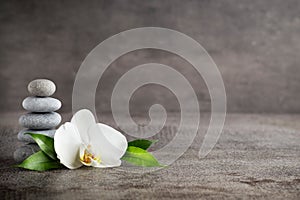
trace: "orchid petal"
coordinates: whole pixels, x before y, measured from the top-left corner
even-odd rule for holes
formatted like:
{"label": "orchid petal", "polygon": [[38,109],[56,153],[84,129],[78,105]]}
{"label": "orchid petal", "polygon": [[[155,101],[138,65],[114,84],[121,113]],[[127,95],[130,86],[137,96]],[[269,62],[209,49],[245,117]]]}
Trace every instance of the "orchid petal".
{"label": "orchid petal", "polygon": [[102,168],[106,168],[119,167],[121,164],[122,163],[121,160],[117,160],[119,161],[114,161],[114,163],[112,164],[99,163],[94,161],[91,163],[92,168],[93,167]]}
{"label": "orchid petal", "polygon": [[77,128],[82,140],[84,143],[88,143],[89,140],[87,132],[89,127],[96,123],[95,119],[91,111],[90,111],[86,109],[83,109],[75,113],[71,120],[71,123],[75,125]]}
{"label": "orchid petal", "polygon": [[60,160],[60,162],[68,168],[71,169],[75,169],[81,167],[82,165],[79,158],[79,151],[81,143],[81,139],[77,129],[72,123],[66,122],[68,123],[63,124],[56,132],[54,138],[54,146],[57,156]]}
{"label": "orchid petal", "polygon": [[98,167],[113,167],[120,166],[121,164],[120,158],[125,154],[127,147],[127,141],[125,136],[123,135],[118,131],[107,125],[98,123],[93,125],[89,128],[88,133],[90,140],[89,144],[91,145],[91,151],[96,157],[100,157],[101,161],[101,162],[97,163],[93,163],[93,166]]}

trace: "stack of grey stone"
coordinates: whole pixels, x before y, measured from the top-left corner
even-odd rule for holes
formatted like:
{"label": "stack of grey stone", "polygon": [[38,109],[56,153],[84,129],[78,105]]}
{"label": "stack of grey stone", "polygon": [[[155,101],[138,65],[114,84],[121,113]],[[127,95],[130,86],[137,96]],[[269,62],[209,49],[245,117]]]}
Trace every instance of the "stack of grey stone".
{"label": "stack of grey stone", "polygon": [[39,151],[39,147],[35,142],[30,135],[24,133],[37,133],[45,135],[53,138],[56,130],[55,127],[59,125],[61,121],[61,115],[55,112],[61,108],[61,102],[57,99],[50,97],[56,90],[56,86],[52,81],[45,79],[37,79],[30,82],[28,86],[28,92],[32,95],[24,99],[22,105],[25,110],[29,111],[29,113],[22,115],[19,119],[19,124],[25,128],[18,133],[18,140],[24,143],[24,145],[17,149],[14,153],[14,158],[16,162],[21,162],[34,153]]}

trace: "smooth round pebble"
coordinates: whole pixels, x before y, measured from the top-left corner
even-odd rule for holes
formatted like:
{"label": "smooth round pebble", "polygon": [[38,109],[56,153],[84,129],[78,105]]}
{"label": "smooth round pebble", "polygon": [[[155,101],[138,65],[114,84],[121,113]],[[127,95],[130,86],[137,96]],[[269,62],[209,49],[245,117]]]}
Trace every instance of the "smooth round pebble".
{"label": "smooth round pebble", "polygon": [[23,108],[29,111],[34,112],[52,112],[57,110],[61,108],[61,101],[60,101],[57,99],[50,97],[28,97],[24,99],[22,103]]}
{"label": "smooth round pebble", "polygon": [[38,145],[36,144],[27,144],[25,145],[20,147],[15,151],[13,156],[15,161],[19,163],[23,161],[30,156],[35,153],[39,151],[40,149]]}
{"label": "smooth round pebble", "polygon": [[49,137],[54,138],[54,136],[56,131],[55,129],[49,130],[34,130],[28,129],[25,129],[21,130],[18,134],[18,140],[22,142],[31,143],[35,143],[35,142],[29,134],[24,134],[27,133],[36,133],[44,135]]}
{"label": "smooth round pebble", "polygon": [[28,85],[28,89],[29,93],[33,95],[34,96],[38,96],[45,97],[53,95],[56,90],[56,86],[55,86],[54,82],[51,81],[47,79],[38,79],[31,81]]}
{"label": "smooth round pebble", "polygon": [[60,124],[61,120],[61,115],[55,112],[51,112],[51,113],[43,113],[37,114],[39,113],[29,113],[22,115],[19,119],[19,124],[24,127],[30,129],[50,129],[55,127]]}

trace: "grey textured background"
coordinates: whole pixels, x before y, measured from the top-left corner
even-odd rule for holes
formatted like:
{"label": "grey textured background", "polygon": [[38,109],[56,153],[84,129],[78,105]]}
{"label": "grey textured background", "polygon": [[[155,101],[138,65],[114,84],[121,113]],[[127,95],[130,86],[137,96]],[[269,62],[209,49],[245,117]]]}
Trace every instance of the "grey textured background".
{"label": "grey textured background", "polygon": [[[299,144],[300,114],[289,114],[300,112],[300,55],[300,0],[294,0],[225,0],[173,1],[153,0],[61,1],[31,0],[21,1],[0,0],[0,112],[1,116],[0,123],[0,196],[4,199],[100,199],[204,199],[298,199],[300,190],[300,148]],[[36,78],[50,78],[57,84],[58,92],[54,95],[63,101],[63,122],[70,119],[72,88],[76,73],[82,61],[94,47],[107,38],[122,31],[143,26],[154,26],[170,28],[180,31],[192,37],[203,45],[219,67],[222,74],[227,92],[229,112],[243,112],[227,114],[225,125],[218,143],[206,158],[199,160],[197,155],[210,119],[209,113],[202,115],[200,127],[194,142],[184,155],[169,167],[149,174],[125,173],[116,169],[100,169],[82,168],[78,170],[57,170],[41,173],[18,169],[10,167],[15,163],[12,156],[15,149],[22,144],[17,139],[17,133],[21,128],[16,121],[23,111],[20,104],[28,94],[26,87],[29,81]],[[168,52],[149,50],[130,52],[116,60],[102,78],[97,91],[97,112],[104,113],[100,121],[117,128],[110,114],[110,98],[114,85],[119,77],[134,66],[149,62],[155,62],[169,65],[180,71],[190,82],[197,93],[202,111],[209,111],[210,101],[208,92],[202,79],[187,62]],[[147,114],[148,107],[154,103],[161,103],[170,111],[178,111],[178,103],[170,91],[156,85],[150,85],[142,88],[135,93],[130,106],[136,120],[143,123]],[[158,135],[159,142],[155,144],[154,149],[162,147],[172,139],[176,133],[179,115],[174,112],[168,118],[166,125]],[[268,113],[288,113],[278,115]],[[255,114],[267,111],[267,114]]]}
{"label": "grey textured background", "polygon": [[[62,169],[43,172],[42,173],[9,167],[14,164],[12,154],[16,147],[21,145],[13,133],[20,129],[14,121],[18,118],[18,113],[8,113],[0,121],[0,199],[80,199],[165,199],[170,200],[181,199],[245,199],[298,200],[300,195],[300,148],[299,144],[300,138],[300,114],[280,114],[228,114],[222,134],[213,150],[203,159],[198,159],[198,152],[205,133],[207,129],[206,125],[201,126],[193,143],[187,151],[176,161],[172,165],[160,170],[145,174],[134,173],[123,163],[120,168],[104,169],[85,167],[75,170]],[[176,135],[178,115],[171,115],[171,119],[157,136],[159,140],[151,149],[159,149],[170,141]],[[103,122],[110,125],[115,124],[110,116],[103,116]],[[210,119],[210,115],[202,115],[205,125]],[[185,142],[179,142],[177,148],[181,146]],[[176,150],[168,152],[172,156]],[[184,131],[188,137],[189,131]],[[142,170],[138,167],[137,171]],[[141,117],[139,120],[144,121]]]}
{"label": "grey textured background", "polygon": [[[99,43],[112,35],[128,29],[146,26],[154,26],[170,28],[180,31],[192,37],[203,45],[219,67],[226,87],[228,100],[228,111],[233,112],[257,112],[296,113],[300,112],[300,65],[300,0],[278,0],[268,1],[264,0],[244,1],[238,0],[216,1],[212,0],[190,1],[175,0],[171,1],[143,1],[139,0],[101,1],[28,1],[1,1],[0,8],[0,112],[21,111],[21,102],[27,95],[26,84],[33,79],[46,77],[53,80],[57,83],[58,90],[55,96],[63,101],[63,111],[67,112],[71,111],[71,100],[72,88],[76,73],[81,63],[89,52]],[[195,75],[193,68],[178,57],[169,53],[150,50],[131,52],[117,60],[105,74],[97,91],[97,110],[101,112],[110,111],[110,97],[113,86],[121,75],[134,66],[151,61],[167,64],[174,67],[187,77],[197,92],[202,110],[208,111],[210,106],[210,100],[208,92],[200,76]],[[157,86],[148,86],[137,91],[133,97],[131,107],[133,112],[142,112],[150,105],[156,102],[166,104],[168,110],[178,110],[178,103],[172,94],[165,89]]]}

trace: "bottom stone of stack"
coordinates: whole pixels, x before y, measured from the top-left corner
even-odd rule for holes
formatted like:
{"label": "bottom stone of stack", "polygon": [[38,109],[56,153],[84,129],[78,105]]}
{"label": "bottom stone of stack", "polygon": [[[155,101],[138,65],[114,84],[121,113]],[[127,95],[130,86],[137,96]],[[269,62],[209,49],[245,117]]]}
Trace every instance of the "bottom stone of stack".
{"label": "bottom stone of stack", "polygon": [[46,130],[34,130],[28,129],[25,129],[21,130],[18,134],[18,140],[22,142],[31,143],[35,143],[35,142],[29,134],[25,134],[28,133],[36,133],[48,136],[49,137],[54,138],[55,133],[56,129]]}
{"label": "bottom stone of stack", "polygon": [[35,153],[39,151],[40,149],[38,145],[36,144],[27,144],[23,146],[22,146],[17,149],[16,150],[14,153],[14,160],[19,163],[23,161],[30,156]]}

